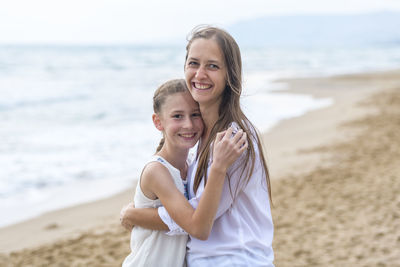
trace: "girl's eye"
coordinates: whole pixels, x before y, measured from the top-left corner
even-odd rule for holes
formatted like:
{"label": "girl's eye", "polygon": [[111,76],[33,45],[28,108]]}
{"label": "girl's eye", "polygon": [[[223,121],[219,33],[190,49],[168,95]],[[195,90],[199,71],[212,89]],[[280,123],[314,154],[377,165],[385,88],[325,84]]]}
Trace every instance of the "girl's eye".
{"label": "girl's eye", "polygon": [[201,114],[199,113],[193,113],[192,116],[195,117],[201,117]]}
{"label": "girl's eye", "polygon": [[178,114],[173,115],[172,117],[177,119],[182,118],[182,115]]}

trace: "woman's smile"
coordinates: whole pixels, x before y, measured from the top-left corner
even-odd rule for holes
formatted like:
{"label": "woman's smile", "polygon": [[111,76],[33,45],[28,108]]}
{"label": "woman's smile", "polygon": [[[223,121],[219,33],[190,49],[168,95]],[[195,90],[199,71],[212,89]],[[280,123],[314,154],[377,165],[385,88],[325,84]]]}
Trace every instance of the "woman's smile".
{"label": "woman's smile", "polygon": [[187,57],[185,65],[185,76],[186,82],[193,97],[200,105],[200,107],[210,106],[215,104],[219,105],[221,97],[226,85],[226,70],[224,57],[216,41],[212,39],[205,39],[201,38],[196,40],[191,45]]}
{"label": "woman's smile", "polygon": [[213,86],[209,84],[208,84],[193,82],[192,85],[193,88],[200,90],[206,90],[211,88]]}

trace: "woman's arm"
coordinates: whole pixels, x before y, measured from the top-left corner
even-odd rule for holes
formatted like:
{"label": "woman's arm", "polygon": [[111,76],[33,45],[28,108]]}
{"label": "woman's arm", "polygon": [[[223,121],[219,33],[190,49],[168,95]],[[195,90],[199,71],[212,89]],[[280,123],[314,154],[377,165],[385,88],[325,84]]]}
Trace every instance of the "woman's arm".
{"label": "woman's arm", "polygon": [[134,226],[138,226],[149,229],[154,230],[161,230],[168,231],[169,229],[167,225],[163,222],[159,216],[156,208],[135,208],[134,203],[132,202],[122,208],[120,215],[120,221],[122,226],[127,230],[131,231]]}

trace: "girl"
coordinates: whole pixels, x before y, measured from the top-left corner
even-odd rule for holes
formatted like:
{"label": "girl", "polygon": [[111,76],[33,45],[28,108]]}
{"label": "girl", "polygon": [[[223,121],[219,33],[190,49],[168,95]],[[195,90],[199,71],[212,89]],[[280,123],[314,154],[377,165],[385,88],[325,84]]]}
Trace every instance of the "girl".
{"label": "girl", "polygon": [[[217,134],[213,147],[213,161],[210,166],[209,179],[204,191],[203,197],[195,211],[186,200],[184,196],[186,192],[183,180],[186,179],[188,150],[196,144],[203,131],[203,125],[198,104],[194,101],[186,87],[184,80],[172,80],[160,86],[156,91],[153,98],[153,105],[154,113],[152,119],[156,128],[164,134],[155,154],[144,167],[136,189],[135,202],[136,207],[158,207],[162,204],[174,220],[179,223],[189,234],[203,240],[210,232],[218,205],[227,169],[247,147],[246,135],[241,130],[232,138],[232,129]],[[160,231],[146,229],[136,226],[132,231],[131,238],[131,254],[123,261],[123,266],[183,266],[186,252],[187,235],[169,236]]]}

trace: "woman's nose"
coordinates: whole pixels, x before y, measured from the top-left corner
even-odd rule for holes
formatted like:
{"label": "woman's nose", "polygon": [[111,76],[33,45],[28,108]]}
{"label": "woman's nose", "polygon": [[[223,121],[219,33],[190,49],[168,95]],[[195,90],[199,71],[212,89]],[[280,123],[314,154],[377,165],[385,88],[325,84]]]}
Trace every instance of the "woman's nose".
{"label": "woman's nose", "polygon": [[206,76],[206,73],[204,67],[200,66],[196,71],[196,78],[202,78]]}

